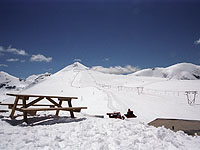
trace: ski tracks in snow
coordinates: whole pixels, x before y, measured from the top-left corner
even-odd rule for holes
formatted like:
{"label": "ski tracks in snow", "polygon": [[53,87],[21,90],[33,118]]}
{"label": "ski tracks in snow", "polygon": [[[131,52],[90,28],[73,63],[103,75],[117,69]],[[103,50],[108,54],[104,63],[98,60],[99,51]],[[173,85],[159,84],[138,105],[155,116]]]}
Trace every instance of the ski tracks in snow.
{"label": "ski tracks in snow", "polygon": [[[124,103],[122,99],[121,99],[115,94],[111,91],[109,90],[103,89],[98,86],[97,87],[97,82],[95,78],[92,74],[92,73],[88,71],[84,71],[88,74],[89,77],[90,75],[90,79],[94,81],[91,81],[95,83],[94,85],[96,86],[91,86],[101,91],[106,94],[105,100],[107,100],[107,106],[110,110],[115,111],[119,111],[126,112],[129,107]],[[79,85],[75,83],[78,83],[78,76],[80,75],[81,71],[74,70],[74,72],[78,72],[74,75],[74,77],[71,83],[71,86],[77,88],[81,88],[80,83],[79,86],[76,85]]]}
{"label": "ski tracks in snow", "polygon": [[110,91],[102,90],[107,96],[105,99],[108,101],[107,106],[107,107],[113,111],[119,111],[126,112],[126,111],[128,108],[126,104],[121,101],[123,100],[121,100],[114,94]]}
{"label": "ski tracks in snow", "polygon": [[71,82],[71,87],[80,88],[80,86],[75,86],[75,84],[74,84],[77,78],[80,73],[80,71],[74,70],[73,71],[74,73],[77,72],[74,76],[74,77]]}
{"label": "ski tracks in snow", "polygon": [[[108,101],[108,105],[107,103],[108,108],[112,110],[113,111],[124,111],[124,112],[128,109],[127,105],[126,105],[114,94],[110,91],[104,89],[98,88],[100,87],[95,86],[95,88],[96,88],[104,92],[107,96],[106,100]],[[92,72],[87,72],[91,77],[93,79],[93,83],[94,81],[96,86],[97,85],[98,84],[94,77],[91,73]]]}

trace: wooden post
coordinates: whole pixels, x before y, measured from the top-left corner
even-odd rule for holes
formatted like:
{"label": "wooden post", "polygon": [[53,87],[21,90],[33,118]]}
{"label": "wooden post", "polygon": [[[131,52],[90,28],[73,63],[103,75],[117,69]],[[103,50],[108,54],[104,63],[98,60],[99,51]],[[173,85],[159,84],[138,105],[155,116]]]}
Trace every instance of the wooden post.
{"label": "wooden post", "polygon": [[18,103],[19,97],[17,95],[13,106],[12,109],[12,111],[10,115],[11,119],[15,118],[14,117],[15,110]]}
{"label": "wooden post", "polygon": [[[62,100],[59,100],[59,104],[61,108],[62,106],[61,107],[62,104]],[[57,117],[59,113],[59,110],[57,110],[56,113]]]}
{"label": "wooden post", "polygon": [[[27,108],[26,104],[26,100],[30,99],[28,98],[30,97],[23,97],[22,101],[23,99],[23,108]],[[27,111],[25,111],[23,112],[24,122],[28,123],[27,116]]]}
{"label": "wooden post", "polygon": [[[70,111],[71,118],[75,118],[74,115],[73,111]],[[71,98],[68,102],[69,107],[72,107],[71,100]]]}

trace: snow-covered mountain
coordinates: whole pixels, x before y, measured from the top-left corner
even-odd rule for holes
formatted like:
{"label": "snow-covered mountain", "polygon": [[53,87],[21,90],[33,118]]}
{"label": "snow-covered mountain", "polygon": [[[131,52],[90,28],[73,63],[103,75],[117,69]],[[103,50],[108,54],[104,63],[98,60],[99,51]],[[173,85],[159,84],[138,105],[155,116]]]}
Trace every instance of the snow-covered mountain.
{"label": "snow-covered mountain", "polygon": [[25,79],[25,81],[27,85],[25,88],[29,88],[35,85],[36,84],[41,82],[51,76],[51,73],[43,73],[45,74],[32,75]]}
{"label": "snow-covered mountain", "polygon": [[32,84],[30,83],[35,84],[41,81],[50,76],[51,76],[51,73],[43,73],[45,74],[32,75],[25,79],[26,83]]}
{"label": "snow-covered mountain", "polygon": [[19,92],[23,90],[24,89],[29,88],[35,85],[36,84],[41,82],[47,78],[51,75],[50,73],[46,73],[37,75],[32,75],[25,79],[18,78],[5,72],[1,71],[0,72],[0,98],[2,99],[6,97],[6,93],[13,92]]}
{"label": "snow-covered mountain", "polygon": [[132,75],[137,76],[141,76],[156,77],[172,79],[185,80],[195,80],[200,79],[200,66],[189,63],[181,63],[177,64],[170,66],[166,68],[161,68],[145,69],[138,71],[132,74]]}
{"label": "snow-covered mountain", "polygon": [[50,73],[46,73],[37,75],[32,75],[25,79],[18,78],[7,73],[2,71],[0,71],[0,88],[9,90],[10,89],[14,89],[18,91],[19,91],[28,86],[39,83],[40,82],[45,79],[51,75]]}
{"label": "snow-covered mountain", "polygon": [[0,74],[0,89],[9,89],[7,90],[12,89],[16,89],[20,90],[21,89],[27,85],[24,79],[20,79],[9,74],[5,72],[1,71]]}

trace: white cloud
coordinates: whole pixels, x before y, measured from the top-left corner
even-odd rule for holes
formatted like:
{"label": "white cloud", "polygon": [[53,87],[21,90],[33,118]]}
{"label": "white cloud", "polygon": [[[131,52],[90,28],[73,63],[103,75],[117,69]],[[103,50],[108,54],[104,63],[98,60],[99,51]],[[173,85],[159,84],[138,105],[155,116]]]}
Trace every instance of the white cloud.
{"label": "white cloud", "polygon": [[19,55],[27,56],[29,54],[25,52],[25,50],[20,49],[12,48],[12,46],[8,46],[8,48],[4,48],[3,46],[0,46],[0,52],[5,52]]}
{"label": "white cloud", "polygon": [[22,63],[26,61],[24,60],[20,60],[21,63],[22,61]]}
{"label": "white cloud", "polygon": [[141,69],[137,68],[139,67],[130,66],[132,65],[128,65],[124,67],[118,66],[106,68],[101,66],[95,66],[91,68],[92,70],[101,72],[111,74],[124,74],[133,73]]}
{"label": "white cloud", "polygon": [[200,43],[200,38],[194,42],[194,44],[199,45]]}
{"label": "white cloud", "polygon": [[109,61],[111,59],[107,58],[104,58],[103,61]]}
{"label": "white cloud", "polygon": [[8,67],[8,65],[4,64],[0,64],[0,67]]}
{"label": "white cloud", "polygon": [[0,51],[3,51],[4,50],[3,46],[0,46]]}
{"label": "white cloud", "polygon": [[75,57],[74,62],[81,62],[82,60],[78,58],[76,58]]}
{"label": "white cloud", "polygon": [[15,62],[20,60],[18,59],[11,58],[6,60],[6,61],[11,62]]}
{"label": "white cloud", "polygon": [[52,57],[45,57],[45,56],[41,54],[36,54],[38,55],[32,55],[30,59],[31,62],[44,62],[42,61],[47,62],[51,62],[52,61]]}

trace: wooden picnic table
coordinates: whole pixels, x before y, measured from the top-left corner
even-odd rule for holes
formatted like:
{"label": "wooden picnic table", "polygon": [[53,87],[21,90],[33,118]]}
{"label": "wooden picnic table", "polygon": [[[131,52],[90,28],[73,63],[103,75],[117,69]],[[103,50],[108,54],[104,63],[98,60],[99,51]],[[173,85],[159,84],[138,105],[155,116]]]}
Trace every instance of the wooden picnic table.
{"label": "wooden picnic table", "polygon": [[[16,97],[15,98],[14,104],[0,104],[3,105],[10,105],[10,106],[12,109],[10,116],[13,120],[16,109],[18,111],[19,111],[23,112],[23,116],[24,122],[27,122],[28,124],[27,117],[27,113],[31,114],[35,114],[38,111],[47,111],[56,110],[56,115],[58,115],[60,110],[69,111],[72,119],[73,117],[74,119],[74,113],[72,112],[80,112],[82,108],[83,109],[87,109],[87,107],[72,107],[71,99],[78,99],[77,97],[73,97],[57,96],[41,95],[37,95],[19,94],[9,94],[9,93],[6,95],[12,96]],[[42,104],[35,104],[43,100],[44,99],[48,100],[51,104],[52,105]],[[68,103],[68,107],[62,107],[62,103],[63,101],[67,101]],[[45,107],[41,108],[42,107],[33,108],[33,106],[50,106],[50,108]],[[22,100],[22,104],[19,103],[19,100]],[[31,98],[37,98],[33,100],[28,99]],[[57,99],[59,103],[58,103],[53,99]],[[19,106],[23,106],[19,108],[16,107]],[[29,100],[29,103],[26,102]]]}

